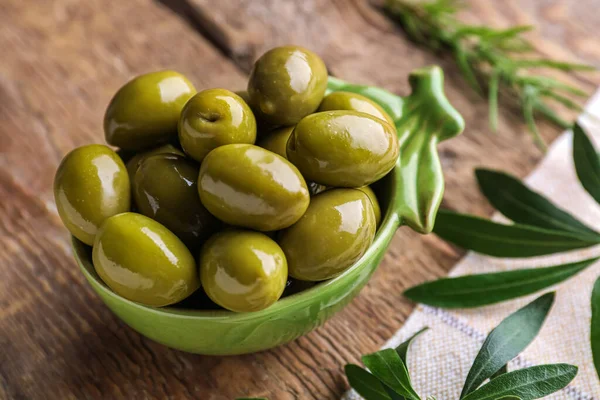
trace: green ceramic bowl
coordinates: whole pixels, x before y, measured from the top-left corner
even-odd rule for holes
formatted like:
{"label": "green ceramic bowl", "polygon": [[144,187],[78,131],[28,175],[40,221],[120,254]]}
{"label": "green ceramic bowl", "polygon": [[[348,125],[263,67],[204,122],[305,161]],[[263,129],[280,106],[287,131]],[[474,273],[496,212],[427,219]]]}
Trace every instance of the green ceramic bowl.
{"label": "green ceramic bowl", "polygon": [[450,105],[444,96],[442,72],[438,67],[417,70],[411,74],[409,81],[413,90],[411,96],[400,98],[381,89],[348,84],[335,78],[330,79],[330,90],[353,91],[367,96],[381,104],[394,119],[399,136],[401,155],[396,167],[374,187],[380,201],[384,218],[372,245],[361,259],[338,277],[318,284],[302,292],[283,298],[265,310],[249,313],[235,313],[227,311],[201,311],[169,307],[155,308],[135,303],[117,295],[104,284],[94,270],[91,259],[91,248],[73,238],[72,243],[75,257],[85,277],[107,306],[128,325],[146,337],[170,347],[188,352],[212,355],[229,355],[255,352],[271,348],[298,338],[319,326],[350,302],[367,282],[379,264],[397,228],[403,223],[415,230],[424,233],[431,231],[443,191],[443,180],[436,146],[439,141],[456,135],[462,131],[464,124],[461,117]]}
{"label": "green ceramic bowl", "polygon": [[[358,262],[338,277],[318,284],[302,292],[283,298],[265,310],[249,313],[235,313],[223,310],[213,311],[189,310],[171,307],[155,308],[136,303],[119,296],[103,283],[95,271],[91,259],[91,248],[74,238],[72,242],[76,260],[89,283],[111,310],[128,325],[148,338],[173,348],[193,353],[217,355],[243,354],[268,349],[293,340],[309,332],[323,323],[348,303],[367,282],[379,263],[399,223],[398,215],[387,206],[386,216],[372,246]],[[387,195],[393,195],[393,191]]]}

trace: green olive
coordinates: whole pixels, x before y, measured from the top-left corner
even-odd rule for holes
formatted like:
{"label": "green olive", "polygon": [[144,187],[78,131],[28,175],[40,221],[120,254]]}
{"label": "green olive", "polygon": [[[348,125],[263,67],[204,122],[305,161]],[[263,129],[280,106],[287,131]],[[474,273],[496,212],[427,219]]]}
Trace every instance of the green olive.
{"label": "green olive", "polygon": [[294,125],[304,117],[317,109],[324,95],[327,85],[327,69],[321,58],[309,50],[296,46],[284,46],[275,48],[267,52],[257,60],[251,72],[248,85],[248,91],[250,98],[250,104],[258,117],[274,125]]}
{"label": "green olive", "polygon": [[132,184],[137,170],[145,158],[155,155],[160,154],[174,154],[184,156],[184,153],[172,144],[166,144],[147,151],[136,154],[127,161],[126,165],[128,174],[130,178]]}
{"label": "green olive", "polygon": [[183,105],[197,92],[191,82],[183,75],[174,71],[162,71],[145,74],[137,77],[125,84],[113,97],[106,111],[104,119],[104,129],[106,140],[109,144],[125,149],[136,150],[152,147],[164,143],[177,136],[177,125]]}
{"label": "green olive", "polygon": [[143,215],[128,212],[116,215],[107,219],[100,228],[95,240],[92,255],[94,267],[101,279],[117,294],[127,299],[147,305],[159,307],[177,303],[192,294],[199,286],[198,272],[194,258],[184,243],[163,225]]}
{"label": "green olive", "polygon": [[344,110],[362,112],[381,119],[387,122],[392,126],[395,126],[394,122],[387,112],[377,103],[366,97],[356,93],[340,91],[331,93],[324,98],[318,109],[319,112],[324,111]]}
{"label": "green olive", "polygon": [[118,155],[108,147],[103,145],[87,145],[76,149],[67,154],[58,167],[54,181],[54,195],[58,213],[64,224],[73,236],[88,245],[92,245],[98,229],[105,219],[119,213],[130,211],[130,183],[124,163]]}
{"label": "green olive", "polygon": [[244,230],[230,230],[215,234],[203,246],[200,256],[200,274],[203,289],[214,302],[227,309],[238,312],[248,312],[261,310],[275,303],[281,296],[286,286],[287,274],[287,263],[283,252],[277,243],[262,233]]}
{"label": "green olive", "polygon": [[298,123],[287,143],[287,157],[301,172],[305,179],[329,186],[344,187],[358,187],[367,185],[378,180],[387,174],[396,164],[399,154],[399,147],[395,129],[380,119],[367,114],[351,111],[328,111],[309,115]]}
{"label": "green olive", "polygon": [[261,231],[279,230],[295,223],[305,212],[309,203],[309,192],[303,177],[297,169],[283,157],[257,146],[245,144],[233,144],[219,147],[208,154],[201,166],[198,181],[198,189],[201,201],[210,212],[224,222],[231,225],[245,227]]}
{"label": "green olive", "polygon": [[237,143],[253,144],[256,139],[257,126],[255,118],[250,108],[242,98],[234,93],[224,89],[209,89],[198,93],[188,101],[182,111],[178,126],[179,138],[182,147],[186,154],[198,161],[202,161],[211,150],[223,145]]}
{"label": "green olive", "polygon": [[198,195],[197,182],[199,168],[197,164],[183,156],[172,154],[159,154],[145,158],[136,172],[133,185],[134,198],[141,214],[145,215],[161,223],[181,239],[188,247],[193,248],[199,247],[220,225],[217,219],[210,214],[202,204]]}
{"label": "green olive", "polygon": [[[277,129],[264,136],[257,144],[259,146],[275,153],[285,158],[287,158],[286,152],[287,142],[295,126],[290,126]],[[327,187],[314,182],[306,182],[308,187],[309,193],[312,196],[327,190]]]}
{"label": "green olive", "polygon": [[354,189],[331,189],[312,198],[309,208],[298,222],[280,233],[279,243],[285,254],[288,263],[289,275],[297,279],[309,281],[321,281],[337,276],[357,261],[366,251],[372,243],[375,233],[375,217],[371,203],[367,195],[361,191]]}
{"label": "green olive", "polygon": [[381,214],[381,209],[376,195],[372,188],[368,186],[364,186],[356,189],[360,190],[366,194],[369,198],[373,207],[376,222],[376,226],[379,227],[381,220],[382,215]]}
{"label": "green olive", "polygon": [[266,134],[258,141],[257,145],[268,150],[273,152],[287,159],[286,150],[287,142],[295,126],[290,126],[281,128],[280,128]]}

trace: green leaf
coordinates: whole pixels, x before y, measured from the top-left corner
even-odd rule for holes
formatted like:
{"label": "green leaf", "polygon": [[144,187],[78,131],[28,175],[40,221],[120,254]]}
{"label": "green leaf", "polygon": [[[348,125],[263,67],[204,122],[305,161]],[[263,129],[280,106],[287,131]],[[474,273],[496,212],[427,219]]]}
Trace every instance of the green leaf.
{"label": "green leaf", "polygon": [[592,317],[591,318],[591,334],[590,338],[591,344],[592,354],[596,371],[600,380],[600,276],[596,281],[593,288],[591,300]]}
{"label": "green leaf", "polygon": [[489,113],[490,126],[493,131],[497,131],[498,125],[498,88],[500,76],[498,71],[494,71],[490,76],[488,91]]}
{"label": "green leaf", "polygon": [[436,145],[440,142],[460,134],[464,128],[464,120],[446,99],[443,89],[443,72],[438,66],[420,68],[412,72],[408,78],[413,93],[403,99],[382,89],[345,83],[338,79],[329,77],[329,91],[351,91],[368,97],[382,106],[394,119],[398,135],[401,155],[396,168],[391,172],[397,189],[393,203],[402,223],[421,233],[429,233],[433,229],[436,214],[443,196],[444,180]]}
{"label": "green leaf", "polygon": [[509,396],[518,397],[523,400],[531,400],[541,398],[556,392],[565,387],[573,380],[577,373],[578,368],[572,365],[566,364],[551,364],[549,365],[541,365],[510,372],[507,373],[489,382],[480,388],[466,396],[463,400],[494,400]]}
{"label": "green leaf", "polygon": [[476,169],[475,173],[481,191],[491,204],[500,212],[508,218],[517,223],[535,226],[543,228],[565,231],[586,235],[590,235],[592,240],[596,239],[600,241],[600,234],[596,232],[575,218],[552,203],[540,194],[529,189],[518,179],[503,172],[484,169]]}
{"label": "green leaf", "polygon": [[386,392],[391,399],[392,400],[406,400],[406,398],[405,397],[398,394],[392,389],[388,386],[384,384],[383,386]]}
{"label": "green leaf", "polygon": [[520,34],[532,30],[534,26],[528,25],[517,26],[506,29],[499,30],[483,26],[475,26],[467,25],[456,30],[454,37],[455,39],[470,35],[477,36],[487,40],[502,40],[514,38]]}
{"label": "green leaf", "polygon": [[538,99],[538,100],[535,104],[535,109],[545,117],[551,122],[556,125],[564,129],[571,128],[573,123],[567,121],[562,118],[555,112],[543,101]]}
{"label": "green leaf", "polygon": [[589,138],[579,124],[575,124],[573,128],[573,159],[577,175],[582,185],[589,194],[600,204],[600,160],[594,146]]}
{"label": "green leaf", "polygon": [[523,89],[523,105],[522,103],[523,110],[523,115],[528,128],[530,132],[533,136],[534,140],[540,147],[545,149],[546,147],[545,143],[542,138],[538,130],[535,120],[534,114],[538,88],[537,89],[530,85],[526,85]]}
{"label": "green leaf", "polygon": [[387,394],[383,384],[380,380],[364,369],[354,364],[347,364],[345,367],[345,372],[350,385],[350,386],[366,400],[392,400],[388,394]]}
{"label": "green leaf", "polygon": [[580,272],[599,259],[595,258],[578,262],[549,267],[517,270],[464,276],[452,278],[443,278],[413,287],[404,292],[405,296],[415,302],[443,308],[471,308],[493,304],[531,294],[566,280]]}
{"label": "green leaf", "polygon": [[464,77],[473,89],[479,94],[483,94],[481,87],[471,67],[471,62],[468,57],[467,53],[461,45],[456,45],[454,51],[457,64],[461,71]]}
{"label": "green leaf", "polygon": [[525,76],[519,76],[515,78],[517,82],[524,84],[529,84],[538,88],[539,89],[555,89],[562,90],[569,93],[582,97],[586,97],[588,93],[574,86],[567,84],[556,79],[551,77],[537,76],[531,76],[527,75]]}
{"label": "green leaf", "polygon": [[442,238],[458,246],[484,254],[499,257],[530,257],[550,254],[588,247],[599,243],[598,239],[591,239],[589,235],[540,228],[532,226],[519,224],[507,225],[496,223],[489,220],[470,215],[457,213],[441,209],[437,215],[437,221],[433,231]]}
{"label": "green leaf", "polygon": [[494,379],[508,372],[508,368],[506,363],[503,367],[502,367],[495,373],[490,377],[490,380]]}
{"label": "green leaf", "polygon": [[552,291],[542,296],[505,318],[497,327],[492,330],[486,339],[476,357],[468,374],[460,396],[461,399],[477,389],[486,379],[490,378],[531,343],[539,332],[554,301],[555,295]]}
{"label": "green leaf", "polygon": [[396,392],[396,393],[409,399],[419,400],[419,396],[412,387],[407,369],[404,363],[394,349],[385,349],[362,357],[362,361],[372,374]]}
{"label": "green leaf", "polygon": [[517,396],[513,396],[509,395],[508,396],[504,396],[495,400],[521,400],[521,398]]}
{"label": "green leaf", "polygon": [[425,327],[420,330],[410,337],[405,341],[395,348],[395,350],[403,362],[406,366],[408,365],[407,360],[407,354],[411,344],[414,339],[429,329],[428,327]]}
{"label": "green leaf", "polygon": [[541,91],[540,94],[545,97],[552,99],[557,102],[572,110],[577,111],[581,111],[583,110],[582,106],[567,97],[557,93],[550,91]]}
{"label": "green leaf", "polygon": [[586,64],[565,62],[548,59],[535,59],[533,60],[516,60],[513,62],[516,66],[521,67],[533,67],[548,68],[560,70],[565,71],[595,71],[596,67]]}

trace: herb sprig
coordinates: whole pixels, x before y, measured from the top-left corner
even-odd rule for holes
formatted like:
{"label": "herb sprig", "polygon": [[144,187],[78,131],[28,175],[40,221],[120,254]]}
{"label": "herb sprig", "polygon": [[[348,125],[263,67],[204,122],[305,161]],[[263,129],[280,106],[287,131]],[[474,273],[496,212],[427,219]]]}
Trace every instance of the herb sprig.
{"label": "herb sprig", "polygon": [[534,28],[530,26],[517,26],[506,29],[496,29],[486,26],[465,24],[457,19],[456,14],[462,4],[461,0],[435,0],[431,2],[404,0],[387,0],[384,6],[386,13],[398,23],[412,40],[436,52],[445,52],[451,54],[465,79],[476,92],[488,97],[490,126],[495,131],[498,125],[498,102],[500,95],[508,100],[519,104],[525,121],[536,142],[541,146],[545,146],[537,128],[535,117],[539,114],[560,127],[567,128],[570,124],[558,115],[551,103],[558,103],[572,110],[581,111],[581,106],[568,96],[585,97],[586,93],[580,89],[551,77],[539,75],[532,72],[532,68],[543,68],[568,72],[595,70],[592,66],[543,58],[533,58],[533,46],[521,35]]}
{"label": "herb sprig", "polygon": [[[577,374],[577,367],[566,364],[539,365],[507,373],[506,364],[520,353],[534,340],[542,326],[550,310],[554,300],[554,293],[547,293],[507,317],[492,331],[484,342],[471,367],[459,399],[475,400],[509,398],[518,398],[522,400],[535,399],[549,395],[567,386]],[[368,370],[353,364],[347,365],[345,369],[348,380],[352,388],[366,400],[390,400],[403,399],[420,400],[419,396],[412,387],[406,361],[400,356],[414,338],[413,336],[395,349],[386,349],[361,357]],[[483,383],[490,378],[488,383]]]}

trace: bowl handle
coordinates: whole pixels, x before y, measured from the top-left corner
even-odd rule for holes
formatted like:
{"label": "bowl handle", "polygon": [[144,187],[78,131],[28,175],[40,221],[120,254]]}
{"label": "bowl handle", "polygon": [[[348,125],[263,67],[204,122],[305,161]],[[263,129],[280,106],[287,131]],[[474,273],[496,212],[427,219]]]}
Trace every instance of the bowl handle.
{"label": "bowl handle", "polygon": [[392,191],[393,195],[391,205],[400,225],[407,225],[417,232],[428,233],[432,231],[436,215],[443,196],[444,184],[442,169],[436,145],[442,141],[456,136],[464,130],[464,119],[446,98],[443,86],[443,70],[437,66],[430,66],[414,70],[409,76],[409,83],[411,87],[411,94],[403,98],[381,88],[351,84],[330,76],[328,83],[328,92],[339,91],[348,91],[361,94],[376,102],[386,110],[395,122],[400,148],[400,155],[393,172]]}

